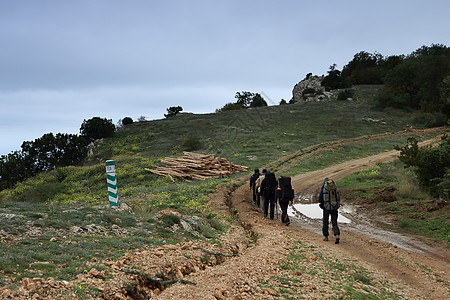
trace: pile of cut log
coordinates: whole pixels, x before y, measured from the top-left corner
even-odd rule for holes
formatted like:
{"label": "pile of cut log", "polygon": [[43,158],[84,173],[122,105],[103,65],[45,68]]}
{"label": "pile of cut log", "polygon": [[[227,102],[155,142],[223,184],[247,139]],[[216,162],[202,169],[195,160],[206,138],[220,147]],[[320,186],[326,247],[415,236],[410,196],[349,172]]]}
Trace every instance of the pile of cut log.
{"label": "pile of cut log", "polygon": [[248,167],[237,165],[223,158],[219,158],[212,154],[206,155],[189,152],[184,152],[183,156],[177,158],[167,157],[160,161],[167,166],[158,166],[154,169],[150,169],[146,168],[145,170],[161,176],[167,176],[182,180],[197,179],[204,180],[208,178],[221,178],[230,176],[233,173],[247,171]]}

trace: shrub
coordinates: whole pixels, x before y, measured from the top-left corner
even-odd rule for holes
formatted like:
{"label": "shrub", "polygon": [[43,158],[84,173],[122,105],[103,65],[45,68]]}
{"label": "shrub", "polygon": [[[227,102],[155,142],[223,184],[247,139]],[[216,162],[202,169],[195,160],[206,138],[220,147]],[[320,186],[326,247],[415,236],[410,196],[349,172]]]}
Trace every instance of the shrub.
{"label": "shrub", "polygon": [[420,185],[428,191],[434,196],[438,197],[442,197],[447,200],[449,199],[448,188],[448,181],[450,170],[450,139],[446,136],[444,136],[440,144],[434,148],[428,147],[418,148],[418,141],[414,138],[409,138],[406,145],[402,147],[396,145],[394,148],[400,152],[399,160],[405,163],[405,168],[410,167],[414,167],[414,171],[418,179]]}
{"label": "shrub", "polygon": [[182,145],[184,150],[187,151],[191,151],[198,150],[202,148],[202,143],[199,137],[193,137],[184,141],[183,145]]}
{"label": "shrub", "polygon": [[123,117],[122,124],[123,125],[128,125],[133,123],[133,119],[129,117],[125,117],[124,119]]}
{"label": "shrub", "polygon": [[102,118],[98,117],[93,118],[88,120],[84,120],[80,128],[80,133],[84,136],[91,141],[102,138],[112,137],[114,133],[115,129],[115,125],[113,123],[111,119]]}
{"label": "shrub", "polygon": [[341,91],[338,93],[337,100],[346,100],[353,97],[354,95],[354,94],[353,90],[347,89],[342,91]]}
{"label": "shrub", "polygon": [[184,110],[183,109],[181,106],[177,106],[175,107],[171,107],[167,108],[167,114],[165,114],[163,115],[167,118],[175,116],[180,112]]}

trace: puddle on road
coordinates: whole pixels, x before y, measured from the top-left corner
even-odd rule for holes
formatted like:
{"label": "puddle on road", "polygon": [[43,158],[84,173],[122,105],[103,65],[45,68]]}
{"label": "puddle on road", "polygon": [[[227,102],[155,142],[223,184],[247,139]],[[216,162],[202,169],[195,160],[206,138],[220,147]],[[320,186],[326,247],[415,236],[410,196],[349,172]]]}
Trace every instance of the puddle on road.
{"label": "puddle on road", "polygon": [[[298,197],[293,206],[289,206],[288,210],[288,214],[294,216],[298,216],[299,213],[311,219],[322,219],[323,215],[323,210],[319,206],[316,198],[315,200],[312,194],[307,194],[305,195],[303,194]],[[346,205],[341,207],[339,210],[338,222],[347,224],[351,222],[351,220],[341,214],[342,212],[352,214],[355,210],[353,206]]]}
{"label": "puddle on road", "polygon": [[[343,204],[339,209],[338,224],[345,224],[345,230],[353,231],[391,244],[409,251],[414,251],[418,253],[434,253],[432,248],[414,238],[403,236],[401,234],[387,231],[377,228],[371,223],[371,220],[364,215],[364,211],[360,211],[355,206],[347,204]],[[311,229],[316,230],[321,227],[321,221],[323,214],[322,210],[319,206],[317,200],[317,196],[310,194],[300,194],[294,201],[293,205],[288,207],[288,215],[297,220],[305,226],[312,226]]]}
{"label": "puddle on road", "polygon": [[[320,208],[318,204],[305,204],[297,203],[292,206],[289,206],[288,211],[288,215],[296,216],[299,212],[300,213],[309,218],[314,219],[322,219],[323,213],[322,209]],[[339,214],[338,218],[338,222],[341,223],[347,223],[347,224],[351,222],[352,221],[341,214]],[[345,210],[341,209],[338,211],[341,212]]]}

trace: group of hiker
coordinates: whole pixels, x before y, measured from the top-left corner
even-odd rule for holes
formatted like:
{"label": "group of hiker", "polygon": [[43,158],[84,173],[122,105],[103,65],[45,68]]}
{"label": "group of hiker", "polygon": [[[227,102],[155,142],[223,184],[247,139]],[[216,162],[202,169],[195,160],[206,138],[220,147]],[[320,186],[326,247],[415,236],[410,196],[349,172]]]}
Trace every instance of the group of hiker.
{"label": "group of hiker", "polygon": [[259,169],[256,168],[250,179],[250,188],[252,191],[254,205],[255,203],[259,208],[262,200],[264,217],[268,217],[269,216],[272,221],[274,219],[275,215],[277,200],[281,209],[281,220],[287,227],[290,223],[287,211],[289,203],[292,204],[294,197],[294,189],[291,184],[291,178],[280,176],[277,179],[274,173],[263,168],[262,174],[259,173]]}
{"label": "group of hiker", "polygon": [[[269,217],[273,220],[275,215],[277,200],[281,210],[281,222],[287,226],[291,223],[287,212],[289,204],[293,205],[294,195],[294,189],[291,183],[291,177],[281,176],[277,179],[274,172],[263,169],[261,174],[256,168],[250,178],[250,188],[252,192],[253,203],[259,207],[262,201],[264,217]],[[323,241],[329,241],[329,220],[331,216],[332,229],[336,244],[340,244],[340,231],[337,223],[338,215],[338,211],[340,204],[340,195],[337,186],[333,180],[326,177],[323,181],[318,197],[319,206],[323,211],[322,227]]]}

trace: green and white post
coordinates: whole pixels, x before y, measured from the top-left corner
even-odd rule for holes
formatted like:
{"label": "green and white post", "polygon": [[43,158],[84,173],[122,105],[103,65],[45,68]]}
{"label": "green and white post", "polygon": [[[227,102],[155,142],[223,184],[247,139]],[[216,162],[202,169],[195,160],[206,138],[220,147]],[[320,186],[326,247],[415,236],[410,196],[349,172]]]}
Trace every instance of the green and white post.
{"label": "green and white post", "polygon": [[108,192],[109,200],[110,207],[118,207],[119,205],[118,194],[117,181],[115,169],[115,161],[113,160],[109,160],[104,164],[106,165],[107,183]]}

